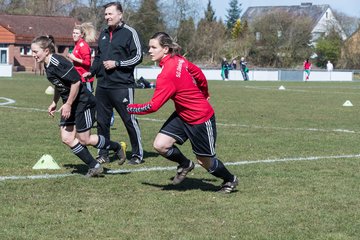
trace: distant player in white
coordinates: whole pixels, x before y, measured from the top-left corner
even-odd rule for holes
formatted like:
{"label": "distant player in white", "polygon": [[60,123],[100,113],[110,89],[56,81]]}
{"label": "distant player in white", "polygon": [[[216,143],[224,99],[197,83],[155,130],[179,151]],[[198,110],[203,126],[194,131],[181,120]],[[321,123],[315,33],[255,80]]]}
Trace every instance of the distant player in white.
{"label": "distant player in white", "polygon": [[326,68],[327,66],[327,71],[330,71],[328,72],[333,71],[333,65],[330,60],[327,62]]}

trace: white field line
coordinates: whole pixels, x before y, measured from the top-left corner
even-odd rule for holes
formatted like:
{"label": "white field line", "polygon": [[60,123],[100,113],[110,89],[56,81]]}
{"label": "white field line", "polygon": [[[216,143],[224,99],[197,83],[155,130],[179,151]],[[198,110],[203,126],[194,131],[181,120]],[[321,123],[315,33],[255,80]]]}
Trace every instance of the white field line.
{"label": "white field line", "polygon": [[284,130],[305,131],[324,132],[331,132],[350,133],[357,133],[356,131],[344,129],[327,129],[309,128],[293,128],[275,127],[269,127],[263,126],[249,125],[237,124],[233,124],[215,123],[220,126],[231,127],[253,128],[258,129],[265,129]]}
{"label": "white field line", "polygon": [[[302,131],[323,132],[329,132],[348,133],[359,133],[357,132],[352,130],[342,129],[328,129],[308,128],[294,128],[274,127],[259,126],[253,125],[235,124],[217,123],[217,125],[227,127],[238,127],[245,128],[266,129],[271,129],[285,131],[285,130],[290,131],[294,130],[297,131]],[[19,107],[3,105],[0,104],[0,107],[10,108],[13,109],[18,110],[35,111],[46,112],[48,111],[44,109],[32,108]],[[158,122],[164,122],[167,120],[163,119],[157,119],[142,117],[136,117],[140,120]]]}
{"label": "white field line", "polygon": [[[304,86],[304,89],[295,89],[294,87],[292,88],[286,88],[286,86],[285,85],[286,90],[284,91],[299,92],[316,93],[322,93],[325,91],[319,91],[306,89]],[[256,86],[244,86],[244,88],[253,89],[263,90],[267,90],[278,91],[278,88],[273,86],[267,86],[269,87],[264,86],[260,87]],[[336,92],[331,92],[331,94],[338,94],[355,95],[359,95],[359,93],[355,92],[342,92],[334,91]],[[344,88],[347,89],[357,89],[355,88]],[[337,89],[339,89],[338,87]],[[341,87],[340,89],[342,89]],[[327,93],[329,93],[328,91]]]}
{"label": "white field line", "polygon": [[0,97],[1,100],[5,100],[4,101],[0,101],[0,106],[2,106],[15,103],[16,101],[15,100],[3,97]]}
{"label": "white field line", "polygon": [[[228,162],[223,165],[230,166],[235,166],[251,164],[258,164],[265,163],[267,164],[272,163],[298,161],[314,161],[328,159],[343,159],[360,158],[360,154],[355,154],[351,155],[347,155],[325,156],[318,156],[302,157],[292,158],[272,159],[248,161]],[[0,176],[0,181],[13,180],[24,180],[49,179],[67,177],[72,176],[76,176],[81,175],[76,173],[67,173],[63,174],[47,174],[39,175],[17,176]],[[171,171],[176,170],[176,167],[152,167],[148,168],[142,167],[144,168],[128,169],[123,169],[109,170],[105,173],[110,174],[115,174],[130,173],[141,172],[164,171]],[[196,167],[201,167],[197,163]]]}
{"label": "white field line", "polygon": [[[354,158],[360,157],[360,153],[355,155],[326,156],[312,157],[291,158],[277,159],[272,159],[253,161],[241,161],[237,162],[225,163],[225,165],[239,165],[261,163],[270,163],[292,161],[308,161],[324,159]],[[352,130],[338,129],[328,130],[324,129],[308,128],[309,129],[301,128],[292,128],[270,127],[256,126],[237,124],[229,124],[217,123],[217,125],[225,126],[230,127],[237,127],[265,129],[289,130],[308,131],[334,132],[351,133],[358,133]],[[57,178],[77,175],[79,174],[64,173],[66,174],[49,174],[41,175],[19,176],[0,176],[0,181],[11,180],[34,179],[44,179]],[[137,172],[152,171],[160,171],[175,170],[177,167],[155,167],[151,168],[147,168],[129,169],[110,170],[106,173],[112,174],[123,173]],[[8,106],[6,106],[10,104],[15,103],[15,100],[10,99],[1,97],[0,98],[6,100],[6,102],[0,105],[0,107],[3,107],[21,110],[46,112],[47,110],[43,109]],[[142,120],[158,122],[164,122],[165,120],[161,119],[143,118],[138,118]]]}

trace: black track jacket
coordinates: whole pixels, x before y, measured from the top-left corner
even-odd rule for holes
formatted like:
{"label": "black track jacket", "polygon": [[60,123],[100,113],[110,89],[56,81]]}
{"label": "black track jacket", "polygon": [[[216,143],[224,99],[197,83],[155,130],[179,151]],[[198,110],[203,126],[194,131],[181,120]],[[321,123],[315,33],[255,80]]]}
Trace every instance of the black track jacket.
{"label": "black track jacket", "polygon": [[[92,75],[97,77],[97,86],[105,88],[125,88],[134,87],[135,80],[134,77],[134,70],[135,66],[142,62],[142,49],[139,37],[135,29],[122,22],[112,33],[112,39],[110,36],[110,32],[108,28],[104,29],[101,33],[98,40],[98,46],[94,61],[91,67],[90,71]],[[114,69],[109,70],[105,70],[102,62],[107,60],[114,60],[119,62],[119,66]]]}

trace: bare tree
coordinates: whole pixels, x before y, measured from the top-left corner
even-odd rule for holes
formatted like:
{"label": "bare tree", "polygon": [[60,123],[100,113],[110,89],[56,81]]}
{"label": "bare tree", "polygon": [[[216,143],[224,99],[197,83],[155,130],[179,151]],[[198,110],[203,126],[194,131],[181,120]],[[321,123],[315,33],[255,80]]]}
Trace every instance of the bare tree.
{"label": "bare tree", "polygon": [[205,62],[203,63],[212,65],[217,62],[224,56],[223,47],[227,40],[226,33],[226,29],[225,25],[221,22],[215,22],[217,21],[210,22],[204,19],[199,22],[194,40],[192,44],[193,48],[194,59]]}
{"label": "bare tree", "polygon": [[179,38],[179,26],[191,18],[192,18],[195,23],[196,19],[192,16],[199,16],[199,9],[201,9],[201,2],[196,0],[176,0],[166,1],[164,0],[160,2],[160,9],[164,9],[166,11],[161,11],[163,16],[164,21],[166,24],[167,31],[172,35]]}
{"label": "bare tree", "polygon": [[352,17],[342,12],[334,10],[334,14],[336,18],[342,27],[345,33],[348,37],[350,36],[359,28],[360,24],[360,19],[357,17]]}
{"label": "bare tree", "polygon": [[137,30],[143,42],[143,46],[147,46],[150,38],[155,32],[161,31],[165,31],[165,25],[163,21],[162,15],[159,10],[158,4],[158,0],[141,0],[140,6],[136,13],[134,14],[132,23],[133,27]]}
{"label": "bare tree", "polygon": [[177,29],[177,35],[175,36],[177,41],[181,46],[183,51],[184,56],[186,56],[192,59],[194,55],[193,52],[194,49],[193,42],[195,42],[195,31],[196,33],[195,24],[193,18],[190,17],[189,19],[181,21],[178,28]]}
{"label": "bare tree", "polygon": [[311,20],[307,18],[292,16],[289,12],[279,11],[277,12],[273,12],[266,15],[254,22],[253,26],[253,30],[256,36],[256,44],[251,53],[252,61],[261,66],[282,67],[289,67],[295,65],[300,61],[310,56],[311,52],[310,42],[311,38],[310,24]]}
{"label": "bare tree", "polygon": [[231,36],[233,36],[227,40],[221,50],[225,53],[224,56],[231,60],[240,58],[241,57],[247,57],[254,44],[255,40],[254,36],[248,27],[247,21],[242,22],[239,18],[234,25]]}
{"label": "bare tree", "polygon": [[36,15],[63,16],[68,16],[74,7],[78,4],[78,0],[7,0],[9,1],[3,0],[1,8],[2,8],[4,12],[12,14],[21,14]]}
{"label": "bare tree", "polygon": [[359,68],[360,64],[360,31],[356,31],[350,38],[345,41],[342,47],[341,52],[341,57],[339,61],[338,62],[338,68]]}

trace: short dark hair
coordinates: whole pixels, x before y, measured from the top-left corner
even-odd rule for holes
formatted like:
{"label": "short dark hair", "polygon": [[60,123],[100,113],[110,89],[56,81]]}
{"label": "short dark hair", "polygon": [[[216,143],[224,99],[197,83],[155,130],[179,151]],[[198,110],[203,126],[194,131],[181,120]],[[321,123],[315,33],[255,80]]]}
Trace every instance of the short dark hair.
{"label": "short dark hair", "polygon": [[116,9],[122,13],[123,11],[123,9],[121,3],[117,1],[118,2],[111,2],[104,5],[103,6],[104,10],[105,9],[112,6],[116,6]]}

